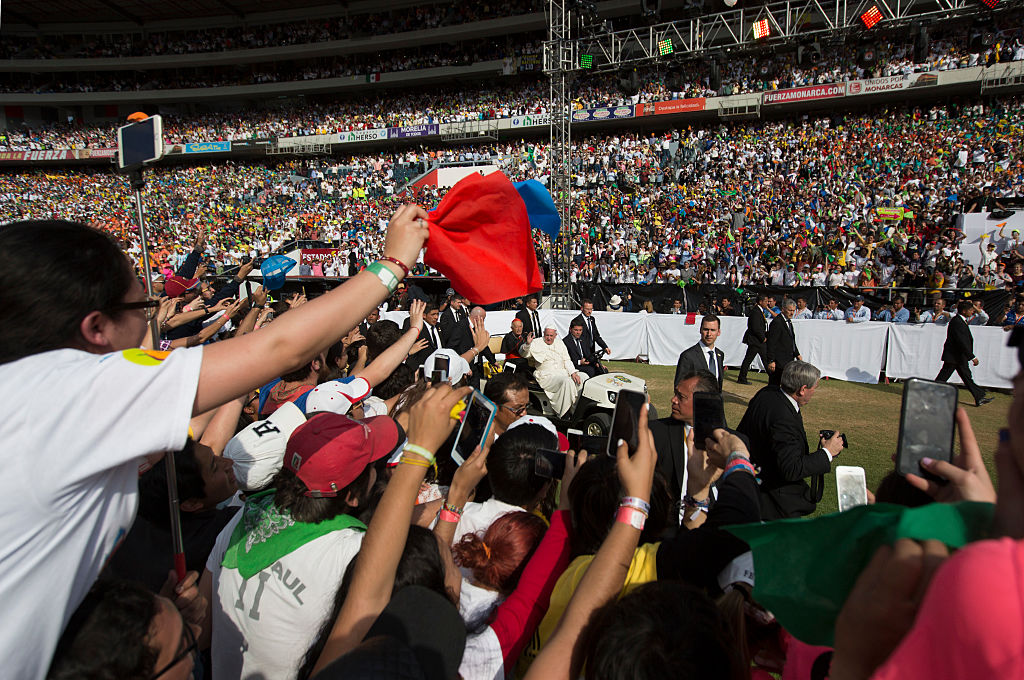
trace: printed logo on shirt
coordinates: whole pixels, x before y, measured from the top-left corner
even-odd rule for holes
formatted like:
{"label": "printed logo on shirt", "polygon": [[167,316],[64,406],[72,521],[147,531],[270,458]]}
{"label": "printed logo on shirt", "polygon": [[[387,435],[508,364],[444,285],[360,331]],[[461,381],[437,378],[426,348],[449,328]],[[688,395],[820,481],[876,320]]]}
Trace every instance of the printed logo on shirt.
{"label": "printed logo on shirt", "polygon": [[159,366],[171,352],[167,351],[158,351],[135,349],[128,349],[121,352],[124,359],[132,363],[142,366]]}

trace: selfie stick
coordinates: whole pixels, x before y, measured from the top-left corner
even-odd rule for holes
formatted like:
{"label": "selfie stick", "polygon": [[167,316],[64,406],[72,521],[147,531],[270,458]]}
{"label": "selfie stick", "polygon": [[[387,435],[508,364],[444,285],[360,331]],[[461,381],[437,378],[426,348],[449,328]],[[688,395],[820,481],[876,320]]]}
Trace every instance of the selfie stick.
{"label": "selfie stick", "polygon": [[[176,575],[179,583],[186,577],[186,566],[180,518],[179,499],[176,477],[176,466],[173,452],[167,452],[164,457],[169,505],[173,557]],[[142,166],[127,168],[132,187],[135,193],[138,226],[141,242],[146,292],[149,298],[153,298],[152,280],[142,197],[142,189],[146,186],[142,173]],[[159,349],[159,329],[156,314],[150,321],[150,328],[153,350]]]}

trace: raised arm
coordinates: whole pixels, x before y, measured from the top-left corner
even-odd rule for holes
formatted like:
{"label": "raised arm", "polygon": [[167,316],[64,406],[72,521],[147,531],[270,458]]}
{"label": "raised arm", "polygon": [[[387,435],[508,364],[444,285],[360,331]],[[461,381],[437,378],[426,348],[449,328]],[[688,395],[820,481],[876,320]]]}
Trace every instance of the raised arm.
{"label": "raised arm", "polygon": [[423,315],[426,305],[423,301],[414,300],[411,305],[409,318],[410,327],[397,341],[385,350],[366,366],[352,372],[352,376],[365,378],[372,387],[377,385],[387,378],[408,356],[410,350],[416,342],[423,325]]}
{"label": "raised arm", "polygon": [[[335,342],[363,319],[388,296],[389,290],[374,273],[364,270],[341,286],[280,317],[259,332],[232,339],[204,348],[197,392],[192,412],[200,414],[271,380],[290,368],[301,364],[317,352]],[[405,263],[414,263],[428,235],[425,210],[416,206],[406,205],[398,210],[390,221],[384,253]],[[389,262],[381,262],[384,269],[400,279],[404,273],[399,266]]]}

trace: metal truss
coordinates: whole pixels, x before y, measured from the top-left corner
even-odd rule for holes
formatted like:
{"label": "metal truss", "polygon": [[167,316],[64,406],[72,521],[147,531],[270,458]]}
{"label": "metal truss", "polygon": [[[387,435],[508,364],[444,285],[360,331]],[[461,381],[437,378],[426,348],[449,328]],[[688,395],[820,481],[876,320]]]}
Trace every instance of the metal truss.
{"label": "metal truss", "polygon": [[[594,55],[594,70],[600,70],[657,59],[666,60],[659,52],[659,41],[672,40],[673,57],[696,57],[710,50],[759,45],[821,37],[831,33],[840,36],[855,29],[865,30],[859,16],[876,4],[883,17],[876,30],[923,20],[943,20],[989,12],[978,0],[792,0],[768,3],[762,6],[706,15],[690,19],[584,37],[578,41],[578,53]],[[761,20],[768,20],[770,37],[759,40],[753,38],[753,24]],[[1021,0],[1002,1],[1000,11],[1024,4]],[[578,70],[578,61],[573,61],[573,68]]]}
{"label": "metal truss", "polygon": [[544,70],[550,78],[549,107],[551,117],[548,153],[550,175],[549,188],[560,215],[562,226],[559,236],[552,244],[552,266],[551,279],[553,284],[568,284],[570,254],[570,222],[572,209],[571,178],[571,155],[570,76],[576,64],[576,44],[571,38],[571,19],[569,5],[573,0],[549,0],[547,14],[549,26],[548,39],[544,44]]}

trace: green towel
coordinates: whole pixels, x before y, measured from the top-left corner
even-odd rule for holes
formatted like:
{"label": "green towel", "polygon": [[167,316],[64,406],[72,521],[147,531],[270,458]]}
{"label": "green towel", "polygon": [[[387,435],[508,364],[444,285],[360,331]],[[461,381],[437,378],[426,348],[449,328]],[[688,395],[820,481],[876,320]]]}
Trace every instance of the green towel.
{"label": "green towel", "polygon": [[986,538],[994,514],[994,504],[961,502],[954,504],[934,503],[916,508],[880,503],[812,519],[789,519],[760,524],[737,525],[725,528],[747,543],[753,552],[755,572],[754,598],[773,613],[786,630],[806,644],[832,646],[836,617],[860,574],[880,546],[891,544],[901,538],[940,540],[951,548],[959,548],[970,542]]}

